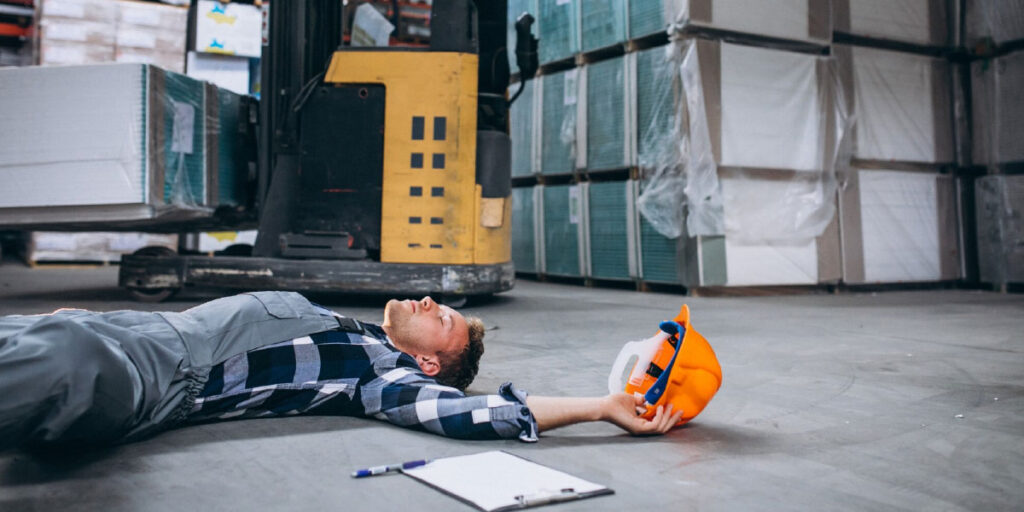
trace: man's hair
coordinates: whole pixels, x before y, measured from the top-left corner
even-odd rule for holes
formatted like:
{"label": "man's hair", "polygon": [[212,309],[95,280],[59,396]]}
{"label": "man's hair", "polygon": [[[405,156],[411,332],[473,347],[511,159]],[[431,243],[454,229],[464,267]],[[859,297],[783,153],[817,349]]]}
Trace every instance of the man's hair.
{"label": "man's hair", "polygon": [[466,317],[469,336],[468,342],[461,350],[448,352],[439,354],[441,369],[434,377],[439,383],[459,389],[464,391],[472,382],[478,372],[480,359],[484,351],[483,339],[485,334],[485,327],[482,321],[476,317]]}

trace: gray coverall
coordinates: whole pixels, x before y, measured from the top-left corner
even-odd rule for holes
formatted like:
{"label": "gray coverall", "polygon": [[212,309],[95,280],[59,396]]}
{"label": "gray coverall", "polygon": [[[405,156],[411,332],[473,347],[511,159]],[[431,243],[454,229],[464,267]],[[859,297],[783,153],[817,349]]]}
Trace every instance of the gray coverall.
{"label": "gray coverall", "polygon": [[135,440],[169,428],[185,419],[213,366],[233,356],[272,343],[338,328],[338,321],[323,314],[299,294],[284,292],[259,292],[218,299],[180,313],[125,311],[101,313],[82,311],[63,311],[49,315],[0,317],[0,450],[28,443],[69,443],[100,444]]}

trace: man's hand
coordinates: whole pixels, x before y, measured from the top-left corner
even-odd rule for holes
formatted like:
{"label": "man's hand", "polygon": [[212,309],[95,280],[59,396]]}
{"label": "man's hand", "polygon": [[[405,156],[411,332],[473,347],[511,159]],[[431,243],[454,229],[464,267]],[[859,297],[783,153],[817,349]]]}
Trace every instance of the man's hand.
{"label": "man's hand", "polygon": [[654,418],[650,420],[640,417],[644,410],[644,397],[640,395],[630,395],[626,393],[617,393],[603,397],[601,406],[602,414],[601,419],[614,424],[634,435],[658,435],[666,433],[677,424],[683,413],[681,410],[674,413],[672,405],[658,407]]}
{"label": "man's hand", "polygon": [[673,414],[671,405],[666,410],[659,406],[655,417],[651,420],[639,417],[637,410],[643,412],[643,396],[635,397],[625,393],[617,393],[598,398],[568,397],[547,397],[532,395],[527,396],[527,404],[538,423],[538,430],[542,432],[567,425],[591,421],[608,421],[634,435],[652,435],[663,434],[672,428],[682,416],[682,410]]}

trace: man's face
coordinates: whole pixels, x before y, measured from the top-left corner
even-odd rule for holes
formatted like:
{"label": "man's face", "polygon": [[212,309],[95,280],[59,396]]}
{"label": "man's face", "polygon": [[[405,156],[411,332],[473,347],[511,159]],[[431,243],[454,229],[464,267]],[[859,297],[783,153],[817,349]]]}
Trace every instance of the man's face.
{"label": "man's face", "polygon": [[447,353],[461,350],[468,342],[468,327],[464,317],[458,312],[447,306],[437,304],[428,296],[418,301],[410,300],[391,300],[386,305],[383,325],[397,348],[414,356],[435,356],[439,353]]}

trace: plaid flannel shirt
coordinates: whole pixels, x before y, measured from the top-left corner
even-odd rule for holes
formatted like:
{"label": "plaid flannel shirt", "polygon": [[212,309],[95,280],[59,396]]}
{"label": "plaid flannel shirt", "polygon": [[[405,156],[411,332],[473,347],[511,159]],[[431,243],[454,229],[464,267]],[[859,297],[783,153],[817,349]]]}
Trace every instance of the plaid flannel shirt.
{"label": "plaid flannel shirt", "polygon": [[468,396],[455,388],[441,385],[421,371],[414,358],[396,349],[379,326],[363,323],[365,334],[340,331],[329,331],[272,344],[235,356],[213,367],[204,389],[197,398],[189,416],[191,423],[219,419],[264,417],[307,414],[373,417],[401,426],[461,439],[517,438],[529,442],[537,441],[537,424],[526,405],[526,394],[505,382],[495,395]]}

